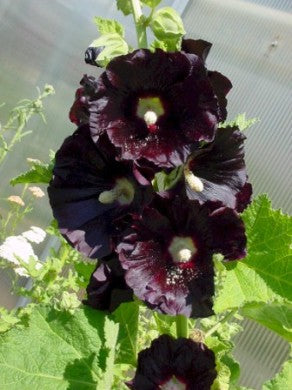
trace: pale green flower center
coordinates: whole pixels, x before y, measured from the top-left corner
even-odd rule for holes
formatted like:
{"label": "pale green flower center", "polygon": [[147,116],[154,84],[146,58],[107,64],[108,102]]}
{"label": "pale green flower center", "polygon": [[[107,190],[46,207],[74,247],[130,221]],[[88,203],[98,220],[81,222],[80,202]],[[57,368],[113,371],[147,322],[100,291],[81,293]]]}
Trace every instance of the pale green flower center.
{"label": "pale green flower center", "polygon": [[174,237],[168,249],[171,255],[174,262],[177,263],[184,263],[189,262],[193,255],[197,253],[197,249],[191,237],[181,237],[175,236],[177,237]]}
{"label": "pale green flower center", "polygon": [[140,118],[144,120],[147,126],[151,126],[155,125],[159,117],[164,114],[164,109],[161,101],[159,97],[147,97],[145,98],[140,98],[138,102],[137,113],[137,114]]}
{"label": "pale green flower center", "polygon": [[116,179],[116,183],[112,190],[107,191],[103,191],[99,196],[99,201],[104,204],[110,204],[116,201],[117,201],[122,205],[127,205],[131,204],[134,198],[135,192],[134,186],[133,185],[128,179],[124,178]]}

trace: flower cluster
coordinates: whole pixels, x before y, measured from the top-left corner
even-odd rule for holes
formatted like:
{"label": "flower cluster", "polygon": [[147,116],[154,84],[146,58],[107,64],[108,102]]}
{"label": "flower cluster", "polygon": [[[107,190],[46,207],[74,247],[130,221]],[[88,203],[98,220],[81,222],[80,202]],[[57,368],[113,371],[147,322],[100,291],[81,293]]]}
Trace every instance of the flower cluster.
{"label": "flower cluster", "polygon": [[31,226],[30,230],[24,232],[20,235],[16,236],[11,236],[7,237],[0,247],[0,258],[4,259],[6,262],[10,263],[14,271],[17,275],[25,277],[30,277],[29,273],[26,267],[29,267],[29,270],[38,270],[42,268],[42,264],[41,263],[35,254],[31,243],[39,244],[44,241],[47,233],[40,228],[35,226]]}
{"label": "flower cluster", "polygon": [[[205,61],[211,45],[205,41],[184,40],[181,52],[165,52],[159,49],[153,52],[143,48],[113,59],[98,79],[84,75],[69,116],[78,127],[74,134],[67,138],[57,153],[53,177],[48,190],[51,205],[61,232],[68,242],[86,256],[99,259],[99,264],[92,276],[87,290],[88,294],[87,304],[100,309],[113,309],[124,300],[131,300],[134,294],[154,310],[171,315],[181,314],[191,317],[205,317],[212,314],[212,299],[214,288],[213,254],[221,253],[226,261],[240,259],[245,256],[246,237],[243,223],[239,215],[250,202],[251,186],[247,181],[243,146],[245,137],[236,126],[219,127],[219,122],[226,120],[226,96],[232,86],[229,80],[218,72],[207,70]],[[161,191],[156,191],[152,181],[160,174],[170,175],[176,168],[180,173],[174,183]]]}

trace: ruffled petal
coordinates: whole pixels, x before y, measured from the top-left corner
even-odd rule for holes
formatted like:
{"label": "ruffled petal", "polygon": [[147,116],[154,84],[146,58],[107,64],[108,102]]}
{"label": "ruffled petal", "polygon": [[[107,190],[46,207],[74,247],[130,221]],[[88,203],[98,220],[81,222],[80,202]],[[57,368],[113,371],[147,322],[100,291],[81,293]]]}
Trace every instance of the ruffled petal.
{"label": "ruffled petal", "polygon": [[87,293],[87,299],[83,303],[90,306],[95,309],[100,310],[114,311],[121,303],[128,302],[133,300],[133,291],[126,285],[124,277],[124,272],[116,256],[113,256],[104,263],[99,264],[91,276],[89,284],[86,289]]}
{"label": "ruffled petal", "polygon": [[[160,167],[174,167],[185,163],[193,147],[201,140],[209,142],[213,140],[218,123],[222,116],[216,95],[203,61],[198,55],[181,52],[167,53],[159,49],[154,53],[144,49],[139,49],[127,55],[117,57],[110,62],[106,70],[97,81],[99,86],[98,93],[93,93],[88,103],[90,115],[90,127],[93,140],[98,144],[100,135],[106,133],[109,139],[116,148],[120,157],[127,160],[136,160],[145,159]],[[154,113],[154,124],[150,125],[145,118],[138,113],[141,101],[152,98],[158,100],[160,105],[159,114]]]}
{"label": "ruffled petal", "polygon": [[188,164],[191,171],[203,184],[203,191],[197,191],[192,188],[190,183],[186,180],[186,192],[189,199],[197,200],[202,204],[207,201],[218,201],[228,207],[242,211],[250,201],[251,193],[251,186],[247,184],[247,175],[244,157],[244,143],[245,137],[243,133],[235,127],[219,128],[213,142],[205,147],[194,151]]}
{"label": "ruffled petal", "polygon": [[[119,234],[116,221],[125,217],[131,212],[138,212],[151,200],[152,192],[150,186],[140,186],[136,181],[132,173],[132,165],[115,161],[115,154],[111,152],[112,146],[108,147],[108,142],[102,138],[98,149],[91,139],[88,126],[82,126],[74,134],[66,139],[56,155],[56,160],[53,172],[54,176],[48,188],[48,193],[54,216],[58,222],[60,230],[69,243],[86,256],[103,258],[113,252],[115,236]],[[119,193],[112,199],[101,201],[100,196],[110,194],[117,185],[119,180],[126,181],[126,189],[120,188],[120,195],[125,197],[120,202]],[[131,194],[123,193],[128,190]]]}
{"label": "ruffled petal", "polygon": [[163,335],[156,339],[152,342],[150,347],[140,352],[138,356],[138,366],[133,380],[127,383],[128,387],[133,390],[158,390],[172,383],[176,383],[178,388],[182,388],[188,390],[210,390],[211,386],[217,375],[215,367],[215,356],[213,352],[207,348],[204,344],[195,342],[190,339],[183,338],[175,339],[168,335]]}

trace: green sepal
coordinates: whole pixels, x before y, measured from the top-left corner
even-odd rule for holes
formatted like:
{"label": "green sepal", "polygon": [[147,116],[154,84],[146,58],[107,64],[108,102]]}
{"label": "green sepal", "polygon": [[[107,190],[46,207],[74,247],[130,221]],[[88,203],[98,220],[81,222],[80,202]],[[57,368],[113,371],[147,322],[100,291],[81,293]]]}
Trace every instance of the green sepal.
{"label": "green sepal", "polygon": [[150,45],[149,49],[151,50],[149,51],[155,52],[157,48],[158,49],[162,49],[163,51],[167,51],[167,46],[165,42],[160,40],[154,40]]}
{"label": "green sepal", "polygon": [[247,119],[246,117],[246,113],[241,113],[243,114],[238,114],[234,120],[230,121],[226,121],[219,124],[219,128],[233,127],[236,126],[242,131],[243,131],[249,128],[254,125],[254,124],[259,122],[259,118],[253,118]]}
{"label": "green sepal", "polygon": [[126,16],[132,13],[132,9],[131,0],[116,0],[117,4],[117,9],[123,12],[124,15]]}
{"label": "green sepal", "polygon": [[172,40],[177,40],[181,38],[186,32],[185,32],[182,20],[179,14],[173,9],[169,7],[165,7],[156,11],[153,15],[150,22],[150,26],[155,36],[159,40],[165,41]]}
{"label": "green sepal", "polygon": [[142,3],[153,9],[157,7],[160,4],[161,0],[141,0],[141,4]]}
{"label": "green sepal", "polygon": [[157,192],[165,191],[170,189],[174,187],[178,182],[181,178],[183,171],[183,165],[180,166],[175,168],[169,173],[165,173],[167,172],[163,171],[156,173],[152,182],[153,189]]}

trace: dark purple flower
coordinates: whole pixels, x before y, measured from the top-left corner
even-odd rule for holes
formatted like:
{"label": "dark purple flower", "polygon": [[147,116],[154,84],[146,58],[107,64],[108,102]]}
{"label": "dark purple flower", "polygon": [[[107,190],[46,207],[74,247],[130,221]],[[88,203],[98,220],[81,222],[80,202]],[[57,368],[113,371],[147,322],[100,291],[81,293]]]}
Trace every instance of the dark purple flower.
{"label": "dark purple flower", "polygon": [[110,259],[106,259],[106,262],[99,263],[91,276],[89,284],[86,289],[87,293],[87,300],[83,301],[84,304],[88,305],[97,310],[107,310],[111,312],[115,310],[121,303],[131,301],[133,300],[133,292],[127,285],[124,278],[125,271],[123,270],[117,257],[115,256],[110,256]]}
{"label": "dark purple flower", "polygon": [[197,55],[181,52],[167,53],[159,49],[154,53],[143,48],[127,55],[117,57],[110,62],[106,70],[95,83],[91,78],[92,86],[90,99],[84,91],[87,107],[90,112],[90,126],[93,139],[96,143],[101,135],[106,133],[113,145],[119,150],[119,154],[123,159],[138,160],[143,158],[160,167],[170,167],[177,166],[185,162],[191,150],[200,141],[213,141],[218,122],[225,119],[225,107],[221,108],[204,64],[203,60]]}
{"label": "dark purple flower", "polygon": [[250,201],[252,191],[251,185],[247,183],[247,175],[244,157],[244,141],[246,137],[237,127],[228,127],[226,128],[218,128],[214,141],[201,148],[194,151],[188,161],[185,168],[185,174],[186,192],[189,199],[197,200],[202,204],[207,201],[220,201],[225,206],[237,209],[240,213],[247,206]]}
{"label": "dark purple flower", "polygon": [[155,199],[154,208],[150,207],[145,208],[141,216],[133,216],[134,222],[117,247],[117,251],[122,265],[126,272],[125,278],[127,283],[133,290],[136,296],[145,302],[148,306],[162,313],[173,315],[181,314],[191,317],[205,317],[212,314],[212,297],[214,293],[214,273],[212,259],[213,253],[222,253],[226,260],[239,259],[245,256],[246,237],[243,223],[234,210],[221,206],[219,202],[209,202],[203,206],[196,201],[191,201],[180,196],[176,196],[173,200]]}
{"label": "dark purple flower", "polygon": [[206,345],[184,338],[175,339],[167,335],[163,335],[151,342],[150,347],[140,352],[138,356],[138,364],[135,376],[131,382],[127,383],[128,387],[133,390],[210,390],[211,386],[217,375],[215,367],[215,356],[213,351],[209,350]]}
{"label": "dark purple flower", "polygon": [[117,232],[116,221],[125,216],[130,212],[140,212],[146,203],[151,200],[151,187],[140,186],[133,177],[131,165],[116,161],[112,145],[105,138],[98,149],[91,139],[88,127],[84,126],[77,130],[74,134],[66,139],[56,155],[56,160],[53,172],[54,176],[48,189],[49,196],[54,216],[58,222],[60,230],[69,243],[86,256],[103,258],[113,252],[114,244],[114,238]]}
{"label": "dark purple flower", "polygon": [[[232,87],[230,80],[220,73],[216,71],[207,71],[207,75],[210,82],[213,88],[215,94],[218,100],[218,103],[220,107],[222,117],[226,117],[227,113],[226,109],[227,103],[226,96]],[[208,42],[203,40],[183,39],[182,42],[182,50],[186,52],[186,53],[198,55],[204,62],[208,55],[211,48],[212,44]]]}
{"label": "dark purple flower", "polygon": [[89,123],[89,100],[94,97],[98,96],[98,92],[99,86],[98,81],[92,76],[84,75],[80,82],[81,87],[76,90],[75,96],[75,100],[70,110],[69,114],[69,118],[72,122],[78,126]]}

